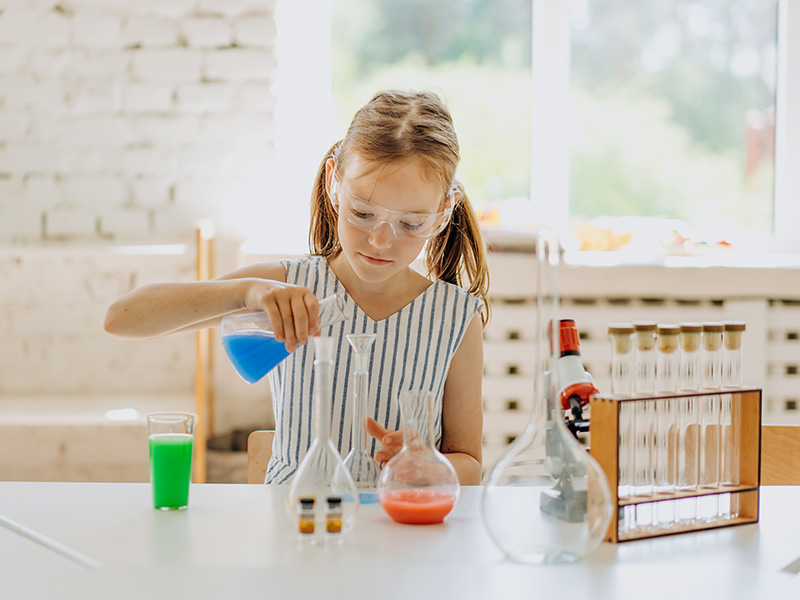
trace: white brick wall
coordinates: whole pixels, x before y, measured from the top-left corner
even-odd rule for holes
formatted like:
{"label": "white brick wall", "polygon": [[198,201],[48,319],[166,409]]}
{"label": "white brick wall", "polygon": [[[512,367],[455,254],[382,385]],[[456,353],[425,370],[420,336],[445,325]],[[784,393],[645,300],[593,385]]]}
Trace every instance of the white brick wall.
{"label": "white brick wall", "polygon": [[142,243],[190,238],[194,221],[202,216],[216,219],[220,235],[236,236],[225,213],[228,199],[220,195],[175,203],[175,190],[188,188],[226,190],[258,186],[260,196],[267,191],[267,173],[274,171],[274,99],[271,89],[276,73],[274,0],[139,0],[130,3],[117,0],[6,0],[0,4],[0,244],[105,241]]}

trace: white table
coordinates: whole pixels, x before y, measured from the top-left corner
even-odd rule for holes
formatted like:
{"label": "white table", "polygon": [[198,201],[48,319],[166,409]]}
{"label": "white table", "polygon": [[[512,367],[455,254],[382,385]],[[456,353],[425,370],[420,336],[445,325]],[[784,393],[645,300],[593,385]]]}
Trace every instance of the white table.
{"label": "white table", "polygon": [[286,487],[222,484],[192,485],[188,511],[163,512],[152,509],[149,484],[49,483],[0,482],[0,513],[102,563],[99,569],[88,568],[0,527],[0,598],[151,598],[162,597],[229,598],[307,598],[316,593],[321,598],[546,598],[675,598],[682,600],[694,598],[800,598],[800,576],[781,570],[800,556],[800,487],[762,487],[761,523],[616,545],[604,544],[586,559],[576,564],[532,567],[508,562],[491,542],[480,517],[480,488],[464,488],[459,503],[443,525],[407,526],[394,524],[377,504],[361,506],[355,531],[343,546],[300,547],[283,510]]}

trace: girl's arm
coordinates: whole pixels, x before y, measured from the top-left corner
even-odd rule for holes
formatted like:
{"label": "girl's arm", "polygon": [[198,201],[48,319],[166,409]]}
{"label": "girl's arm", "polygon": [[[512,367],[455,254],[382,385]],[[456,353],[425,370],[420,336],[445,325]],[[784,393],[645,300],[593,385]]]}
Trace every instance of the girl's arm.
{"label": "girl's arm", "polygon": [[481,317],[477,314],[472,320],[452,360],[444,387],[442,420],[443,428],[442,451],[454,466],[462,485],[479,485],[481,480],[483,412],[482,401],[483,346]]}
{"label": "girl's arm", "polygon": [[[444,389],[442,414],[443,426],[442,453],[448,458],[455,469],[461,485],[479,485],[481,477],[483,411],[481,386],[483,367],[483,352],[482,325],[480,316],[476,315],[468,327],[451,363]],[[403,448],[403,430],[388,430],[371,418],[367,418],[367,432],[378,440],[382,446],[374,457],[381,463],[387,462]]]}
{"label": "girl's arm", "polygon": [[287,350],[291,351],[307,341],[308,333],[316,329],[318,316],[318,301],[308,289],[285,283],[285,270],[279,263],[263,263],[242,268],[209,281],[181,283],[161,283],[146,285],[136,289],[112,303],[107,310],[104,327],[107,332],[117,337],[147,339],[159,337],[170,333],[207,328],[218,325],[223,315],[242,310],[259,310],[267,312],[277,340],[286,342]]}

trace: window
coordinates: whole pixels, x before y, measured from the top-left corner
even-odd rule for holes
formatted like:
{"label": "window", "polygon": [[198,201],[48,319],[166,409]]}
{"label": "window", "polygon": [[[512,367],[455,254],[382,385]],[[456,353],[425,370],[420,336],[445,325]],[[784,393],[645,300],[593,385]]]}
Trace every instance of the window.
{"label": "window", "polygon": [[777,55],[777,3],[773,0],[657,0],[630,3],[625,0],[579,0],[571,4],[571,95],[572,116],[569,181],[570,215],[573,221],[601,217],[639,216],[675,220],[667,223],[665,232],[677,229],[674,239],[660,242],[680,244],[684,235],[711,242],[773,231],[776,63]]}
{"label": "window", "polygon": [[458,173],[472,202],[480,209],[509,198],[529,198],[530,129],[531,1],[525,0],[335,0],[333,14],[333,95],[336,124],[341,138],[354,113],[379,89],[393,88],[435,91],[445,100],[453,116],[462,151],[462,160]]}
{"label": "window", "polygon": [[[699,242],[757,243],[759,250],[800,250],[796,227],[800,219],[800,173],[790,167],[800,160],[800,6],[790,0],[546,0],[335,0],[330,17],[334,137],[341,137],[353,113],[374,91],[387,87],[434,89],[442,95],[451,108],[462,145],[462,163],[458,172],[472,200],[487,221],[500,219],[509,227],[547,224],[581,233],[581,227],[608,228],[604,250],[631,243],[627,228],[649,241],[658,240],[660,253],[681,252],[682,234]],[[665,231],[674,237],[664,240],[657,235]],[[305,20],[318,18],[306,10]]]}

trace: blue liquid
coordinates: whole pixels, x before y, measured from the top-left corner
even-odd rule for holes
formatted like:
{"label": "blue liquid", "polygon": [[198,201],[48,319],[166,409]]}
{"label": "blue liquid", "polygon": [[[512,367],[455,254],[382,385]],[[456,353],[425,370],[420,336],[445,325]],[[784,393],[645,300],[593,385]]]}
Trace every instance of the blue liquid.
{"label": "blue liquid", "polygon": [[378,498],[377,492],[368,492],[360,491],[359,494],[359,500],[361,504],[368,504],[372,503],[377,502]]}
{"label": "blue liquid", "polygon": [[238,374],[248,383],[254,383],[260,380],[270,371],[289,355],[283,342],[276,341],[272,332],[260,331],[251,332],[222,336],[222,341],[227,354]]}

